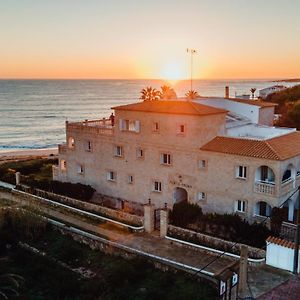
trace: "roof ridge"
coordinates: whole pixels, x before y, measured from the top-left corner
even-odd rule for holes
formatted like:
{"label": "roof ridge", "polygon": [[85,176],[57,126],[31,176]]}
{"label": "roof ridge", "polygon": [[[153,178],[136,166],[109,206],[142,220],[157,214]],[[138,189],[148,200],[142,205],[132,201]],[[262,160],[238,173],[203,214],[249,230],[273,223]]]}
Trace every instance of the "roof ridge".
{"label": "roof ridge", "polygon": [[283,159],[282,158],[281,155],[279,155],[277,151],[270,145],[269,140],[264,140],[264,141],[269,148],[274,152],[279,160]]}

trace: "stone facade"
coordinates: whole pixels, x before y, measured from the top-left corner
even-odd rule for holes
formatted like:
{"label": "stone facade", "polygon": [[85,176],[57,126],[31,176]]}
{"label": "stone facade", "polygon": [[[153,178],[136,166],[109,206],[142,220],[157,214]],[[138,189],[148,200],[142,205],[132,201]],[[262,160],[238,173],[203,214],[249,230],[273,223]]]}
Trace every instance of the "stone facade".
{"label": "stone facade", "polygon": [[[100,193],[131,202],[146,204],[150,201],[157,208],[172,208],[176,201],[185,200],[199,204],[205,212],[232,213],[237,211],[241,216],[251,220],[260,220],[262,216],[268,215],[272,207],[281,205],[295,190],[300,183],[300,155],[284,160],[274,160],[256,157],[252,157],[199,150],[202,146],[217,136],[226,135],[226,112],[207,115],[201,115],[175,114],[124,110],[115,108],[115,126],[109,125],[109,121],[103,119],[104,126],[98,125],[97,121],[87,121],[80,123],[66,123],[66,145],[59,145],[59,166],[54,168],[54,179],[63,181],[78,182],[91,185]],[[262,166],[267,166],[274,174],[274,180],[270,183],[261,181],[260,175]],[[273,108],[260,108],[262,122],[270,123]],[[288,168],[292,169],[290,179],[283,183],[282,178]],[[291,219],[297,195],[296,193],[291,200],[290,217]],[[245,176],[239,176],[239,167],[245,167]],[[127,129],[122,128],[122,121],[128,121]],[[184,132],[179,131],[182,126]]]}

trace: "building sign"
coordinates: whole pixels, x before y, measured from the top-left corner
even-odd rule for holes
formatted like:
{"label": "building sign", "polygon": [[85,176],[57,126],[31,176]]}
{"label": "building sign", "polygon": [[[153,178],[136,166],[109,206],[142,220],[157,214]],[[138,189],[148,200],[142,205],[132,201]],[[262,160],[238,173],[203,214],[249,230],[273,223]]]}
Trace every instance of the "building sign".
{"label": "building sign", "polygon": [[170,180],[170,184],[175,185],[181,187],[188,188],[192,188],[192,185],[187,184],[180,181]]}

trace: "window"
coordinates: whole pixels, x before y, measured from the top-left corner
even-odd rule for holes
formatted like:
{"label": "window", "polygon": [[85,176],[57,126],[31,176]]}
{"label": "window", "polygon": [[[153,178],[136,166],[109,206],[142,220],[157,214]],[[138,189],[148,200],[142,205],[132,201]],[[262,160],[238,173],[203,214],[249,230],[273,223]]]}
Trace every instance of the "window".
{"label": "window", "polygon": [[206,193],[202,192],[199,192],[197,196],[199,201],[207,199],[206,198]]}
{"label": "window", "polygon": [[119,120],[119,129],[122,131],[139,132],[140,132],[140,121],[136,120],[120,119]]}
{"label": "window", "polygon": [[239,212],[243,212],[244,213],[246,209],[246,202],[242,200],[237,200],[235,203],[235,211]]}
{"label": "window", "polygon": [[63,160],[63,158],[60,162],[61,169],[62,171],[66,171],[67,165],[66,160]]}
{"label": "window", "polygon": [[237,166],[236,173],[236,177],[242,179],[246,179],[247,177],[247,167],[245,166]]}
{"label": "window", "polygon": [[84,169],[83,165],[79,165],[78,164],[77,169],[78,174],[83,174],[84,173]]}
{"label": "window", "polygon": [[68,140],[68,147],[72,149],[75,147],[75,139],[72,137],[71,136]]}
{"label": "window", "polygon": [[92,143],[89,139],[87,142],[86,140],[85,149],[85,150],[89,152],[92,151]]}
{"label": "window", "polygon": [[133,175],[128,175],[128,183],[131,184],[132,184],[134,180]]}
{"label": "window", "polygon": [[136,151],[136,157],[139,158],[144,158],[144,150],[141,148],[137,148]]}
{"label": "window", "polygon": [[206,160],[199,160],[198,163],[198,167],[201,169],[205,169],[207,164],[206,165]]}
{"label": "window", "polygon": [[161,192],[162,190],[162,183],[159,181],[154,181],[153,184],[153,191],[157,192]]}
{"label": "window", "polygon": [[108,171],[107,174],[107,180],[110,181],[115,181],[116,179],[116,172],[112,171]]}
{"label": "window", "polygon": [[154,122],[152,126],[152,131],[155,132],[159,132],[159,123],[158,122]]}
{"label": "window", "polygon": [[162,153],[160,158],[161,164],[167,165],[171,165],[171,155],[172,154]]}
{"label": "window", "polygon": [[115,146],[114,153],[115,156],[118,157],[122,157],[123,155],[123,147],[121,146]]}
{"label": "window", "polygon": [[184,124],[179,124],[177,127],[177,134],[180,135],[184,135],[186,132],[186,125]]}

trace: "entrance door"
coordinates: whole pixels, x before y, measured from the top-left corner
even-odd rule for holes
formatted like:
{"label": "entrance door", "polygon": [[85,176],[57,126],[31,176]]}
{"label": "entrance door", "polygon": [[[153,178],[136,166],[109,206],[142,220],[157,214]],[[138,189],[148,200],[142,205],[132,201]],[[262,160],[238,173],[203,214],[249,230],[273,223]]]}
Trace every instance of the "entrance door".
{"label": "entrance door", "polygon": [[187,191],[183,188],[179,187],[177,187],[174,189],[173,198],[174,204],[182,202],[184,202],[188,201],[188,195]]}

